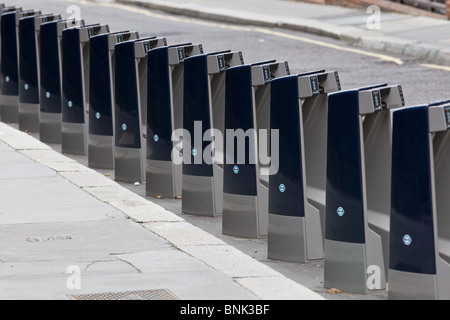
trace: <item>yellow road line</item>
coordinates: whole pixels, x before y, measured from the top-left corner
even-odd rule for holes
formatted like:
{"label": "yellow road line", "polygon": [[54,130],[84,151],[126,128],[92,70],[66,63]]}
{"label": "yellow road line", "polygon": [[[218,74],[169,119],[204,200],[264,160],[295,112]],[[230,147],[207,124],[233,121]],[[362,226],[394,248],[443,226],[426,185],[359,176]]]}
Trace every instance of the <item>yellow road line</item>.
{"label": "yellow road line", "polygon": [[155,13],[143,8],[130,6],[113,2],[94,2],[83,0],[67,0],[67,1],[84,5],[101,6],[119,9],[130,12],[145,15],[154,18],[177,22],[206,26],[237,31],[254,32],[275,36],[311,44],[336,50],[348,52],[367,56],[379,59],[380,60],[392,62],[399,65],[404,64],[401,59],[382,54],[374,53],[354,48],[350,48],[329,43],[322,41],[315,40],[282,32],[269,30],[270,29],[236,26],[211,22],[189,19],[180,17],[170,16]]}
{"label": "yellow road line", "polygon": [[421,64],[420,66],[422,67],[434,69],[450,72],[450,67],[446,66],[437,65],[431,64]]}
{"label": "yellow road line", "polygon": [[369,56],[383,60],[392,62],[402,66],[403,62],[401,59],[386,55],[369,52],[362,50],[354,48],[350,48],[337,45],[321,41],[311,39],[281,32],[273,31],[268,29],[256,28],[255,31],[276,36],[304,42],[341,51],[351,52],[352,53]]}

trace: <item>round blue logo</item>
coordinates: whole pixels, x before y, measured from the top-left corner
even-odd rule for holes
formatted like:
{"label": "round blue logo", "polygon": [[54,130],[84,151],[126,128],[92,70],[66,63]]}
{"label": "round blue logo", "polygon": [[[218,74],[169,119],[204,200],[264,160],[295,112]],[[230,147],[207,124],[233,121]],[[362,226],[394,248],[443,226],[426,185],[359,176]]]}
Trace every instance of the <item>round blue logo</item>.
{"label": "round blue logo", "polygon": [[127,130],[127,126],[124,122],[124,124],[122,124],[122,130],[125,131]]}
{"label": "round blue logo", "polygon": [[407,246],[411,245],[412,241],[412,240],[411,236],[407,234],[407,235],[404,236],[403,239],[404,244]]}
{"label": "round blue logo", "polygon": [[197,156],[198,153],[196,149],[193,149],[192,152],[192,154],[194,157]]}
{"label": "round blue logo", "polygon": [[8,84],[10,82],[10,78],[11,77],[7,76],[6,75],[5,80]]}
{"label": "round blue logo", "polygon": [[341,217],[345,214],[345,210],[341,207],[340,206],[337,210],[337,214]]}
{"label": "round blue logo", "polygon": [[239,173],[239,167],[238,166],[234,166],[233,171],[236,175],[237,174]]}
{"label": "round blue logo", "polygon": [[153,138],[155,142],[158,142],[159,141],[159,137],[156,133]]}
{"label": "round blue logo", "polygon": [[279,187],[280,192],[283,193],[286,191],[286,186],[283,184],[282,183]]}
{"label": "round blue logo", "polygon": [[101,115],[98,111],[95,116],[97,118],[95,119],[100,119],[101,117]]}
{"label": "round blue logo", "polygon": [[29,85],[27,84],[25,84],[24,87],[25,90],[28,90],[29,89]]}
{"label": "round blue logo", "polygon": [[72,101],[68,101],[68,107],[71,108],[73,107],[73,102]]}
{"label": "round blue logo", "polygon": [[46,97],[48,100],[51,96],[50,92],[46,92]]}

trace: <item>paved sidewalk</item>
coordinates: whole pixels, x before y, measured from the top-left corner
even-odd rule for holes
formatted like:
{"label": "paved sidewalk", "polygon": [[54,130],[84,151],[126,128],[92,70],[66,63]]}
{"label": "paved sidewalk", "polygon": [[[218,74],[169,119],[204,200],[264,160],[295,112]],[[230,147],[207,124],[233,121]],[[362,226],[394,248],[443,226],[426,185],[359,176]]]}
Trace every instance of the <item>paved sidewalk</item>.
{"label": "paved sidewalk", "polygon": [[[55,300],[70,299],[83,294],[139,292],[131,295],[127,294],[121,298],[138,299],[144,297],[143,291],[153,294],[159,293],[159,300],[165,297],[183,300],[308,300],[323,299],[319,295],[292,281],[270,268],[190,224],[178,216],[124,188],[107,177],[61,154],[29,135],[0,122],[0,300],[11,300],[48,299]],[[80,278],[81,290],[74,290],[72,286],[78,283],[77,271],[81,271]]]}
{"label": "paved sidewalk", "polygon": [[282,0],[153,0],[115,0],[117,2],[140,5],[152,9],[193,17],[217,21],[274,28],[281,28],[306,32],[346,41],[357,47],[378,50],[394,54],[403,54],[410,57],[424,59],[431,63],[450,66],[450,20],[414,16],[382,11],[380,17],[380,29],[370,30],[367,23],[372,26],[371,13],[368,14],[365,10],[345,8],[336,6],[314,4]]}

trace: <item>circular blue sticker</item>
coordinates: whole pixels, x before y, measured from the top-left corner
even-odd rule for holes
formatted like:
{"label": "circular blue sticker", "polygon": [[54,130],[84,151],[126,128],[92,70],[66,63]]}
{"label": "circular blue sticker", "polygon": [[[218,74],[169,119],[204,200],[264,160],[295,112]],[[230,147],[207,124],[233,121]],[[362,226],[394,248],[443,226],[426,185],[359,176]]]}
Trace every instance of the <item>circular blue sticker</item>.
{"label": "circular blue sticker", "polygon": [[46,97],[48,100],[51,96],[50,92],[46,92]]}
{"label": "circular blue sticker", "polygon": [[72,101],[68,101],[68,107],[71,108],[73,107],[73,105]]}
{"label": "circular blue sticker", "polygon": [[412,241],[412,239],[410,235],[406,234],[403,238],[403,241],[406,246],[407,246],[411,245]]}
{"label": "circular blue sticker", "polygon": [[196,149],[193,149],[192,152],[192,154],[194,157],[198,155],[196,154],[198,154]]}
{"label": "circular blue sticker", "polygon": [[236,175],[237,174],[239,173],[239,167],[238,166],[234,166],[233,171]]}
{"label": "circular blue sticker", "polygon": [[127,130],[127,126],[124,122],[124,124],[122,124],[122,130],[125,131]]}
{"label": "circular blue sticker", "polygon": [[153,138],[155,142],[158,142],[159,141],[159,137],[156,133]]}
{"label": "circular blue sticker", "polygon": [[279,187],[280,192],[283,193],[286,191],[286,186],[283,184],[282,183]]}
{"label": "circular blue sticker", "polygon": [[101,115],[98,111],[95,116],[96,116],[96,119],[100,119],[101,117]]}
{"label": "circular blue sticker", "polygon": [[10,78],[11,77],[7,76],[6,75],[5,80],[8,84],[10,82]]}
{"label": "circular blue sticker", "polygon": [[24,87],[25,90],[28,90],[29,89],[29,85],[27,84],[25,84]]}
{"label": "circular blue sticker", "polygon": [[341,207],[340,206],[337,210],[337,214],[341,217],[345,214],[345,210]]}

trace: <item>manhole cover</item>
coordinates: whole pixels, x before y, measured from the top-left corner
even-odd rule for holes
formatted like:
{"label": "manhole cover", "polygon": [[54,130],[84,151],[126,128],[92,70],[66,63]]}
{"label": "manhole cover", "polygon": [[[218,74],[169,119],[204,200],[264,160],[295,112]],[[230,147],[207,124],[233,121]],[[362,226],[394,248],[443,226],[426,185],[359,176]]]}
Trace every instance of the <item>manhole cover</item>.
{"label": "manhole cover", "polygon": [[177,300],[177,298],[167,290],[147,290],[143,291],[118,292],[102,293],[92,294],[72,295],[68,296],[73,300]]}

